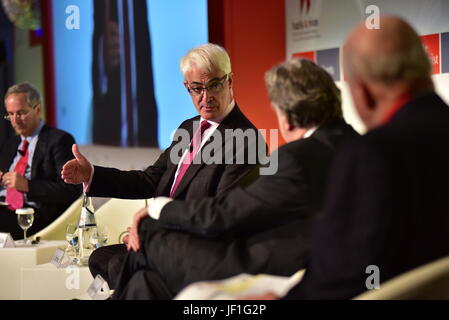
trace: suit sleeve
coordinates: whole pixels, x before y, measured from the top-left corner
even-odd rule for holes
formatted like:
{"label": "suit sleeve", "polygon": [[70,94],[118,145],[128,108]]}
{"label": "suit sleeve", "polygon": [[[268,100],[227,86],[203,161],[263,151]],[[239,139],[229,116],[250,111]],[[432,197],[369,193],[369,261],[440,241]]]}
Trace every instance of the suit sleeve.
{"label": "suit sleeve", "polygon": [[[282,163],[275,175],[261,176],[252,184],[244,189],[240,187],[235,188],[227,194],[219,197],[188,201],[172,201],[163,208],[158,222],[162,227],[185,231],[205,236],[221,236],[232,237],[243,233],[254,232],[275,226],[280,222],[284,223],[288,220],[298,218],[298,214],[308,214],[308,186],[305,181],[303,169],[295,163],[295,159],[284,153]],[[281,194],[278,190],[284,190]]]}
{"label": "suit sleeve", "polygon": [[382,275],[382,264],[380,259],[387,253],[381,249],[389,247],[385,239],[390,231],[388,229],[389,222],[398,208],[394,208],[394,183],[390,177],[394,176],[381,155],[374,147],[358,144],[341,150],[332,172],[323,215],[316,221],[311,232],[312,238],[310,261],[304,279],[287,294],[286,299],[350,299],[367,290],[366,281],[370,274],[366,272],[368,266],[373,265],[378,266]]}
{"label": "suit sleeve", "polygon": [[77,199],[81,193],[82,189],[80,185],[76,185],[66,184],[60,177],[60,173],[64,164],[72,158],[72,146],[75,142],[72,136],[66,133],[57,136],[57,139],[53,140],[46,151],[48,153],[46,156],[44,165],[53,170],[53,174],[47,178],[37,178],[29,181],[29,192],[26,194],[29,201],[39,202],[52,204],[53,203],[70,203]]}
{"label": "suit sleeve", "polygon": [[143,171],[139,170],[135,170],[125,171],[113,168],[108,168],[96,166],[92,181],[88,195],[98,197],[110,197],[126,199],[141,199],[153,197],[163,176],[169,167],[171,153],[173,149],[180,148],[187,146],[190,139],[187,128],[192,120],[186,120],[180,126],[174,136],[175,137],[171,144],[159,157],[154,164]]}
{"label": "suit sleeve", "polygon": [[88,194],[91,196],[100,197],[110,197],[130,199],[140,199],[153,197],[162,176],[167,168],[167,157],[169,153],[168,148],[160,156],[155,163],[143,171],[138,170],[124,171],[118,169],[95,166],[95,170],[91,186]]}

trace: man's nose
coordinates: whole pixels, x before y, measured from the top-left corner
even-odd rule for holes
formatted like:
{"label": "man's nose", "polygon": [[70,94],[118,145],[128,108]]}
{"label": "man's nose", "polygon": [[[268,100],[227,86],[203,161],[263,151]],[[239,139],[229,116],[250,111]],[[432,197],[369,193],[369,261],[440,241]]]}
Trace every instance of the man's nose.
{"label": "man's nose", "polygon": [[208,91],[209,90],[203,89],[202,97],[201,101],[202,99],[202,102],[207,102],[211,99],[208,99],[211,97]]}
{"label": "man's nose", "polygon": [[22,120],[22,119],[19,115],[15,114],[11,117],[11,121],[13,121],[17,123],[17,122],[21,122]]}

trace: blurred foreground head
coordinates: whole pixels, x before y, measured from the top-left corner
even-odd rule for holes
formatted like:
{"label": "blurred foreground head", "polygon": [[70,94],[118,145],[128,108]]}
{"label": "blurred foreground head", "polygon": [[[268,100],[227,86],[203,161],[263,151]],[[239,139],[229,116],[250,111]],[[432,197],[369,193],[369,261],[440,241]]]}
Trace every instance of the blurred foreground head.
{"label": "blurred foreground head", "polygon": [[431,78],[431,64],[419,36],[411,26],[401,18],[394,16],[383,16],[380,20],[380,29],[367,29],[364,22],[355,28],[348,38],[344,46],[343,56],[345,75],[357,110],[362,120],[369,130],[382,124],[382,120],[392,105],[405,95],[414,96],[434,90]]}

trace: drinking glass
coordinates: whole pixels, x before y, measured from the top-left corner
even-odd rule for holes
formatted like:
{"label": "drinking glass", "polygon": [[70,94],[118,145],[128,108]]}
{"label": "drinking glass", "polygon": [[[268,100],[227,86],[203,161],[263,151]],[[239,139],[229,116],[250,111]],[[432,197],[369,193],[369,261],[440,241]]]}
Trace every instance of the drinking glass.
{"label": "drinking glass", "polygon": [[72,257],[77,258],[78,254],[78,225],[74,223],[72,223],[67,225],[66,232],[66,239],[68,242],[67,248],[66,249],[66,253],[70,256],[74,256]]}
{"label": "drinking glass", "polygon": [[107,227],[105,226],[97,226],[96,230],[92,233],[90,240],[91,244],[93,245],[94,249],[97,249],[106,245],[108,238],[109,232]]}
{"label": "drinking glass", "polygon": [[34,209],[32,208],[22,208],[16,210],[17,219],[19,226],[23,229],[24,233],[24,238],[22,243],[27,244],[27,239],[26,234],[27,230],[31,227],[34,221]]}

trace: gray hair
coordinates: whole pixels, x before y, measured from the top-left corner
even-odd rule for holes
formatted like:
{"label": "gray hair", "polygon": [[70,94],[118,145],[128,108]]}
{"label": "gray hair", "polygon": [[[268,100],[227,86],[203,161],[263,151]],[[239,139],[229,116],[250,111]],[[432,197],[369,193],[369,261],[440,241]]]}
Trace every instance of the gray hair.
{"label": "gray hair", "polygon": [[274,67],[265,73],[265,82],[272,103],[274,107],[285,113],[289,122],[296,127],[308,128],[309,127],[320,125],[330,120],[343,117],[341,106],[341,95],[331,76],[322,68],[309,60],[303,59],[287,61]]}
{"label": "gray hair", "polygon": [[26,94],[27,100],[28,105],[32,108],[34,108],[39,104],[41,104],[41,95],[39,91],[31,84],[27,82],[24,82],[13,85],[7,91],[5,95],[5,103],[9,95],[15,94],[19,94],[23,93]]}
{"label": "gray hair", "polygon": [[190,70],[193,65],[201,69],[211,72],[214,67],[226,74],[231,73],[231,66],[230,59],[225,49],[218,45],[214,44],[208,43],[196,47],[187,52],[187,53],[180,61],[180,69],[184,76]]}

